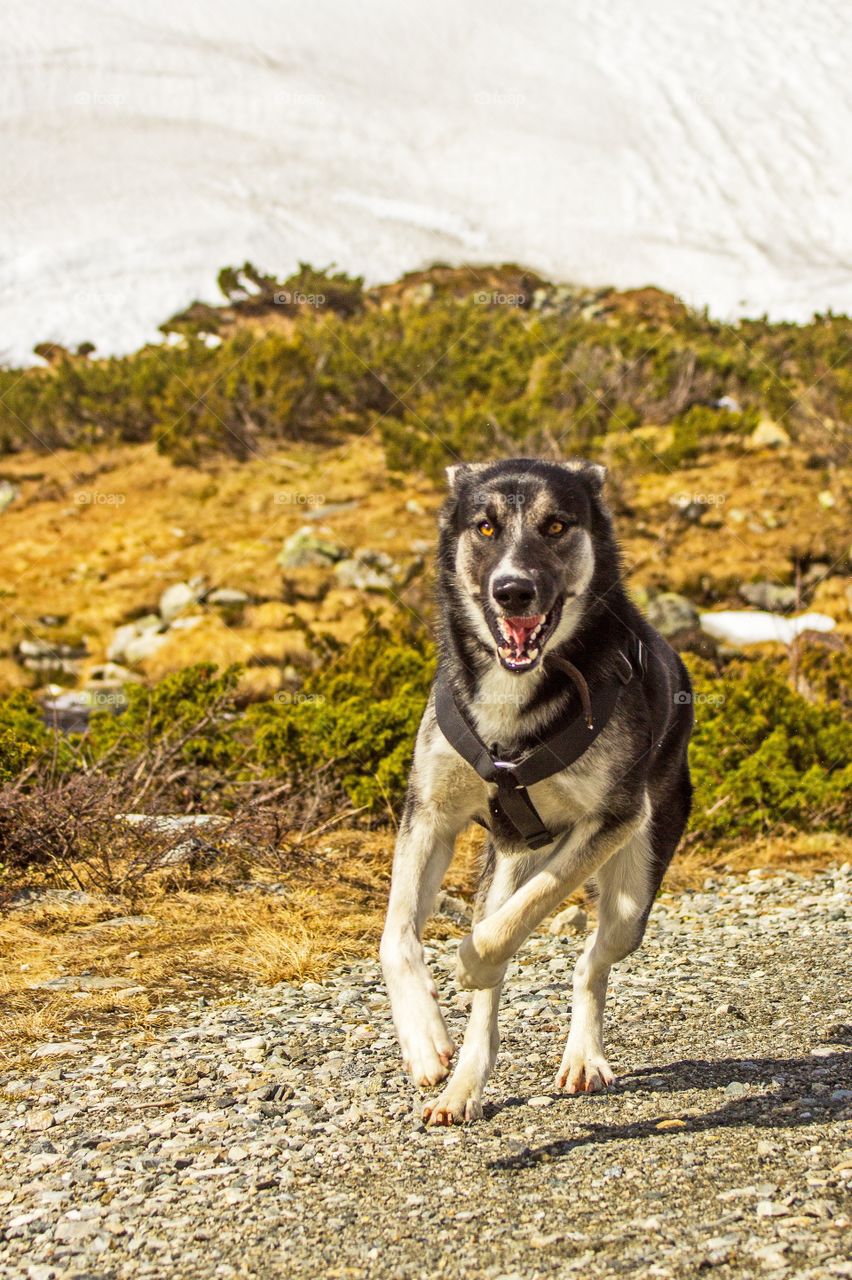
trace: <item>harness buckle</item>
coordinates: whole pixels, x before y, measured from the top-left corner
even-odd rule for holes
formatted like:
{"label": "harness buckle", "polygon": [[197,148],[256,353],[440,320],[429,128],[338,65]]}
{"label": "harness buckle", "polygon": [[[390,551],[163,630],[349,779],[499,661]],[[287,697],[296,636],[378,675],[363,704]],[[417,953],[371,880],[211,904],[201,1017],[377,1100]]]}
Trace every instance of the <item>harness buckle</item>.
{"label": "harness buckle", "polygon": [[[505,761],[492,759],[492,765],[495,770],[502,771],[511,777],[519,762],[517,761]],[[497,785],[500,786],[500,781],[497,779]],[[519,784],[515,783],[516,787]]]}

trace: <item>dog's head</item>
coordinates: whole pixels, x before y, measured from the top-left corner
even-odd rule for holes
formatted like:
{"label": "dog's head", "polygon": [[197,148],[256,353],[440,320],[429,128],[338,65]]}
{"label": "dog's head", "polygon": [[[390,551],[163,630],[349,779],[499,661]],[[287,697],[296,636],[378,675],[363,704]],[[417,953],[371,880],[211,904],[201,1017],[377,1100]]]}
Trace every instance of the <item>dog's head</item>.
{"label": "dog's head", "polygon": [[570,606],[588,590],[595,572],[595,540],[592,535],[595,518],[602,510],[599,499],[605,476],[605,468],[589,462],[553,463],[522,459],[491,464],[459,465],[448,468],[450,493],[442,515],[444,565],[454,575],[455,587],[480,643],[490,648],[505,670],[520,674],[537,668],[547,650],[566,638],[575,624],[576,610]]}

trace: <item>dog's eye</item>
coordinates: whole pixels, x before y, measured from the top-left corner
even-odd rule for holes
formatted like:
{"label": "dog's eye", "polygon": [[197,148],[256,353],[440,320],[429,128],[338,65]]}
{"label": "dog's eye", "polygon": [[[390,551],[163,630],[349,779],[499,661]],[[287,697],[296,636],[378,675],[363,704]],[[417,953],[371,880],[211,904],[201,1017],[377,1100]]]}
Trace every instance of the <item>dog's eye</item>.
{"label": "dog's eye", "polygon": [[549,521],[545,527],[545,534],[550,537],[559,537],[571,526],[577,523],[576,517],[570,516],[555,517]]}
{"label": "dog's eye", "polygon": [[489,538],[494,537],[495,529],[492,523],[486,519],[484,519],[478,523],[477,528],[478,532],[484,537]]}

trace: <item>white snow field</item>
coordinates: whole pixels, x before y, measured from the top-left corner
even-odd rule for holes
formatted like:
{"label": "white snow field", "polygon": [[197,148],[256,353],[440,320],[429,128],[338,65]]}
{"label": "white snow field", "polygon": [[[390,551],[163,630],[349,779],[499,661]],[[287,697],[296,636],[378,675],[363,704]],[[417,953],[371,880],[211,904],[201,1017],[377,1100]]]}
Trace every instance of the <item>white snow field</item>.
{"label": "white snow field", "polygon": [[4,159],[0,208],[0,360],[25,361],[36,341],[95,342],[100,352],[125,351],[156,335],[156,324],[197,296],[216,301],[216,270],[246,259],[281,275],[303,260],[365,274],[371,284],[441,259],[455,263],[515,260],[562,280],[628,286],[656,283],[726,319],[751,312],[801,320],[817,310],[852,308],[851,105],[852,26],[842,4],[800,0],[563,0],[372,0],[358,5],[335,0],[5,0],[0,68],[0,122]]}

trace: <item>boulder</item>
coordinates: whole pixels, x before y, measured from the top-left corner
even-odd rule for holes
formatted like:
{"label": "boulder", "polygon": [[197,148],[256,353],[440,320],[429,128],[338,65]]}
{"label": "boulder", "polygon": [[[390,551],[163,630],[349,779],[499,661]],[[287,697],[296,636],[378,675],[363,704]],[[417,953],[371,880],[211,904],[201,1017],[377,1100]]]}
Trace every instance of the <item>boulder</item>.
{"label": "boulder", "polygon": [[107,658],[109,663],[135,662],[142,659],[136,657],[129,657],[128,649],[138,640],[144,637],[157,635],[163,628],[163,621],[158,615],[150,614],[120,626],[116,629],[107,648]]}
{"label": "boulder", "polygon": [[167,637],[161,633],[148,631],[131,639],[125,646],[123,656],[126,662],[133,665],[143,662],[152,656],[166,641]]}
{"label": "boulder", "polygon": [[796,607],[797,595],[795,587],[781,585],[766,581],[760,581],[749,583],[743,583],[739,589],[739,595],[749,604],[759,609],[775,613],[782,613],[790,611]]}
{"label": "boulder", "polygon": [[159,606],[160,617],[168,624],[198,602],[202,593],[199,583],[178,582],[165,589],[160,597]]}
{"label": "boulder", "polygon": [[205,603],[226,608],[240,608],[250,603],[250,596],[245,592],[235,588],[221,587],[212,590],[206,598]]}
{"label": "boulder", "polygon": [[764,416],[760,421],[750,437],[750,444],[757,449],[767,447],[774,448],[784,447],[790,444],[790,436],[782,426],[772,419]]}
{"label": "boulder", "polygon": [[698,612],[694,605],[685,597],[673,592],[662,592],[655,594],[649,594],[646,602],[643,607],[648,620],[664,637],[669,638],[680,632],[692,630],[700,625]]}
{"label": "boulder", "polygon": [[335,572],[339,585],[365,591],[385,591],[400,586],[404,575],[398,565],[384,552],[364,549],[357,552],[353,557],[342,560],[336,565]]}
{"label": "boulder", "polygon": [[330,566],[343,559],[346,554],[345,550],[336,544],[315,534],[310,528],[304,527],[286,539],[277,559],[278,565],[282,568],[302,568],[316,566]]}

